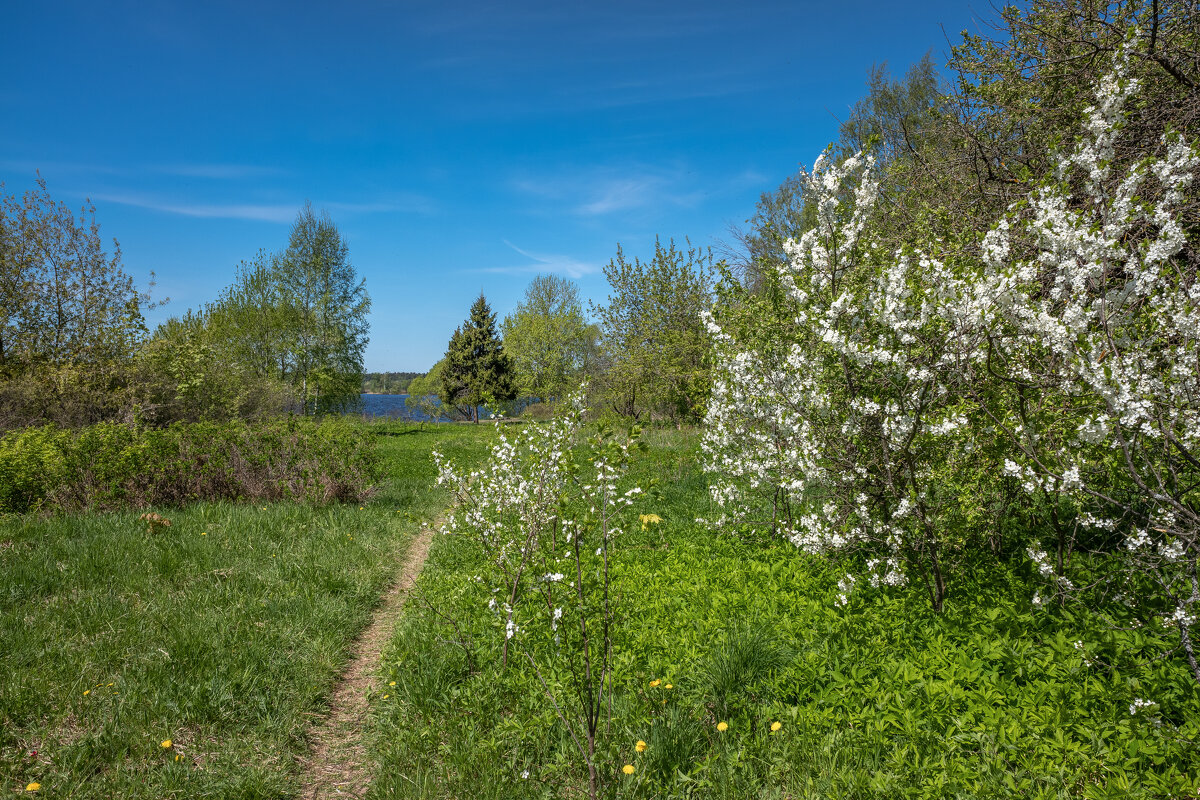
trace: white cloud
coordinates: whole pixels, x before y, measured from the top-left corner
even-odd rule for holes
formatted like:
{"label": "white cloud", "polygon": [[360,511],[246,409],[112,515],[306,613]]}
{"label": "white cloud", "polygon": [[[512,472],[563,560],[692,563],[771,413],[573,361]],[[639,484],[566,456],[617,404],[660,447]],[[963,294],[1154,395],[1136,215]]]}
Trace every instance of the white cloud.
{"label": "white cloud", "polygon": [[483,268],[477,271],[490,273],[509,274],[523,274],[548,273],[564,275],[570,278],[575,279],[600,271],[600,265],[582,261],[567,255],[535,253],[516,246],[507,240],[503,240],[504,244],[519,254],[533,261],[531,264]]}
{"label": "white cloud", "polygon": [[205,204],[165,202],[141,195],[121,194],[103,194],[92,196],[95,201],[116,203],[179,215],[202,218],[219,218],[288,223],[295,219],[299,206],[292,204],[285,205],[263,204]]}

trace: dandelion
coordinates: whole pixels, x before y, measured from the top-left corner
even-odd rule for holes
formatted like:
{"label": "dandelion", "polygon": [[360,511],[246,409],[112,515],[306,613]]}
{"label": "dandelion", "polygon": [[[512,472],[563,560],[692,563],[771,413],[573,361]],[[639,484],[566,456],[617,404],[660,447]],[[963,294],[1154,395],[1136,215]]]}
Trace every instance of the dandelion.
{"label": "dandelion", "polygon": [[782,723],[778,721],[774,721],[770,727],[771,732],[775,733],[782,729]]}
{"label": "dandelion", "polygon": [[396,681],[392,681],[388,683],[390,687],[394,687],[397,685]]}
{"label": "dandelion", "polygon": [[40,783],[36,782],[30,782],[25,788],[25,792],[35,792],[39,791],[41,787]]}
{"label": "dandelion", "polygon": [[390,694],[384,694],[382,698],[383,699],[385,700],[389,698],[390,696]]}
{"label": "dandelion", "polygon": [[716,728],[720,732],[725,732],[728,728],[728,723],[722,721],[717,724]]}
{"label": "dandelion", "polygon": [[632,775],[635,771],[635,767],[631,764],[627,764],[622,767],[622,772],[627,775]]}
{"label": "dandelion", "polygon": [[91,692],[90,688],[89,690],[84,690],[83,695],[85,696],[89,695]]}
{"label": "dandelion", "polygon": [[161,742],[160,746],[165,749],[168,749],[172,747],[173,743],[171,739],[166,739]]}
{"label": "dandelion", "polygon": [[668,690],[674,689],[673,684],[667,683],[664,688]]}
{"label": "dandelion", "polygon": [[178,754],[176,754],[174,758],[174,762],[178,762],[181,760],[182,756]]}
{"label": "dandelion", "polygon": [[645,751],[647,748],[646,742],[642,740],[638,740],[635,746],[636,751],[640,753]]}
{"label": "dandelion", "polygon": [[651,681],[650,680],[649,685],[651,688],[655,688],[659,686],[661,682],[659,679],[655,679]]}

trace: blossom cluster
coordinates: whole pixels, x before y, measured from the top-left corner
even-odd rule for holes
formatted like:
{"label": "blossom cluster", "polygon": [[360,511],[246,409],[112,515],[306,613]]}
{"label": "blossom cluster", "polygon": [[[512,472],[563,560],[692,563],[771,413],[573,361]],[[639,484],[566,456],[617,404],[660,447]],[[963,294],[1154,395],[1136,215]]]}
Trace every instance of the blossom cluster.
{"label": "blossom cluster", "polygon": [[[1061,572],[1061,543],[1072,528],[1093,528],[1126,537],[1117,558],[1127,573],[1159,587],[1151,603],[1176,609],[1169,617],[1191,657],[1189,631],[1200,596],[1194,577],[1200,538],[1200,281],[1182,217],[1200,165],[1196,142],[1166,131],[1155,150],[1133,163],[1117,158],[1131,101],[1140,89],[1131,67],[1138,38],[1133,32],[1085,110],[1079,141],[1056,158],[1053,170],[968,248],[947,246],[934,234],[917,230],[901,251],[883,252],[875,243],[871,218],[880,194],[870,158],[818,159],[804,186],[816,220],[799,240],[790,241],[779,277],[787,302],[771,328],[735,307],[705,317],[718,362],[703,445],[714,501],[724,512],[713,526],[768,525],[806,552],[861,551],[872,585],[893,585],[920,574],[938,607],[952,527],[972,475],[994,474],[1050,510],[1061,542],[1058,568],[1035,541],[1028,549],[1035,571],[1062,593],[1078,589]],[[839,586],[838,603],[845,604],[856,581],[849,577]]]}

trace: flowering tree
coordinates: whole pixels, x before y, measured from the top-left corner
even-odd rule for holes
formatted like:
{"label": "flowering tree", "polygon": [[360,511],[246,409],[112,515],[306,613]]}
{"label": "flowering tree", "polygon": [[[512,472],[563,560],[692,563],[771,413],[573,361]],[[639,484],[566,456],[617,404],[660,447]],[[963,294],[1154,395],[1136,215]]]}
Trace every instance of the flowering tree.
{"label": "flowering tree", "polygon": [[[937,308],[965,282],[943,264],[919,252],[886,254],[872,244],[871,217],[878,195],[871,159],[856,155],[836,165],[821,157],[806,178],[805,190],[817,221],[800,239],[785,244],[791,261],[779,269],[786,323],[771,337],[754,336],[758,347],[747,348],[711,316],[707,321],[716,346],[718,367],[703,446],[715,501],[731,512],[717,523],[767,524],[809,553],[850,550],[863,554],[872,584],[899,585],[916,575],[926,584],[932,606],[940,611],[948,589],[947,553],[961,547],[961,527],[953,523],[963,507],[963,493],[939,478],[949,466],[970,453],[967,415],[955,387],[961,376],[950,368],[961,357]],[[734,327],[747,331],[745,315],[727,307],[722,313]],[[842,603],[856,579],[849,574],[843,582]]]}
{"label": "flowering tree", "polygon": [[[976,394],[982,408],[1013,447],[1005,468],[1030,493],[1056,494],[1068,499],[1077,512],[1069,524],[1109,532],[1106,544],[1119,544],[1092,588],[1111,595],[1123,583],[1122,599],[1142,614],[1156,615],[1175,630],[1196,680],[1200,673],[1190,633],[1200,598],[1196,561],[1200,544],[1200,282],[1180,212],[1200,164],[1195,144],[1168,131],[1156,151],[1127,166],[1113,158],[1126,124],[1125,107],[1138,91],[1139,82],[1130,76],[1130,60],[1139,40],[1132,38],[1096,91],[1096,103],[1086,110],[1085,133],[1077,145],[1058,159],[1053,176],[995,226],[982,243],[986,268],[974,291],[983,314],[971,322],[984,332],[988,371],[1012,388],[1020,402],[1001,407]],[[1055,568],[1037,544],[1028,550],[1039,570],[1061,591],[1075,588],[1064,572],[1060,532],[1059,558]],[[1035,414],[1030,399],[1054,398]]]}
{"label": "flowering tree", "polygon": [[456,506],[442,531],[468,539],[477,549],[484,568],[476,583],[503,632],[505,664],[513,647],[529,663],[587,767],[591,798],[599,797],[602,775],[596,764],[597,741],[603,720],[611,719],[615,604],[610,581],[611,549],[620,536],[622,513],[642,491],[637,486],[620,493],[618,486],[628,465],[634,440],[621,441],[602,430],[587,440],[578,459],[574,446],[580,431],[585,387],[565,404],[566,413],[545,425],[531,425],[514,440],[502,435],[484,468],[461,475],[437,453],[440,483],[452,487]]}
{"label": "flowering tree", "polygon": [[[1087,587],[1110,597],[1123,585],[1126,602],[1160,615],[1174,630],[1195,676],[1200,677],[1189,631],[1200,595],[1197,567],[1200,527],[1200,285],[1182,211],[1200,161],[1194,145],[1170,131],[1135,163],[1117,163],[1125,106],[1139,88],[1128,67],[1138,41],[1132,36],[1085,114],[1083,135],[1076,146],[1056,159],[1053,173],[1014,206],[970,249],[971,231],[952,242],[914,229],[909,246],[884,256],[871,248],[871,211],[877,193],[869,164],[858,156],[832,166],[819,159],[805,187],[818,222],[788,249],[791,260],[780,272],[788,318],[764,337],[729,308],[709,323],[719,360],[704,446],[716,501],[745,521],[769,522],[804,550],[865,552],[872,583],[900,583],[917,573],[926,580],[935,609],[946,596],[946,553],[969,542],[987,495],[982,478],[993,464],[1037,501],[1058,541],[1056,566],[1034,541],[1028,550],[1039,570],[1064,592],[1077,589],[1064,573],[1069,540],[1083,527],[1100,528],[1101,570]],[[842,603],[857,578],[850,574],[843,582]]]}

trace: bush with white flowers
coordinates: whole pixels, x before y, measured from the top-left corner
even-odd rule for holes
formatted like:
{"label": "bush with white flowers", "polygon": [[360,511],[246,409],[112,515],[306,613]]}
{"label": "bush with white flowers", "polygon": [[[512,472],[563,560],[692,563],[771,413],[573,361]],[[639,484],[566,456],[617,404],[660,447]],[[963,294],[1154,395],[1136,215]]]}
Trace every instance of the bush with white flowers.
{"label": "bush with white flowers", "polygon": [[[1028,542],[1029,556],[1054,596],[1088,591],[1103,599],[1124,585],[1136,614],[1156,617],[1172,630],[1198,681],[1200,673],[1189,632],[1200,609],[1200,298],[1194,237],[1197,221],[1182,216],[1200,164],[1196,142],[1178,132],[1164,131],[1156,150],[1131,163],[1116,156],[1138,84],[1129,71],[1139,40],[1133,34],[1097,87],[1076,144],[970,248],[915,229],[901,251],[883,252],[874,244],[872,217],[879,195],[870,160],[859,155],[838,163],[818,158],[805,188],[814,223],[799,241],[789,241],[776,317],[766,326],[728,303],[707,320],[718,360],[704,446],[714,501],[725,511],[714,525],[767,524],[806,551],[852,553],[872,585],[922,581],[939,610],[951,578],[953,557],[994,524],[983,512],[991,485],[1008,484],[1027,495],[1043,536]],[[1083,536],[1099,554],[1082,582],[1067,576],[1072,545]],[[839,603],[849,602],[856,580],[843,580]],[[1043,537],[1058,551],[1052,564]]]}

